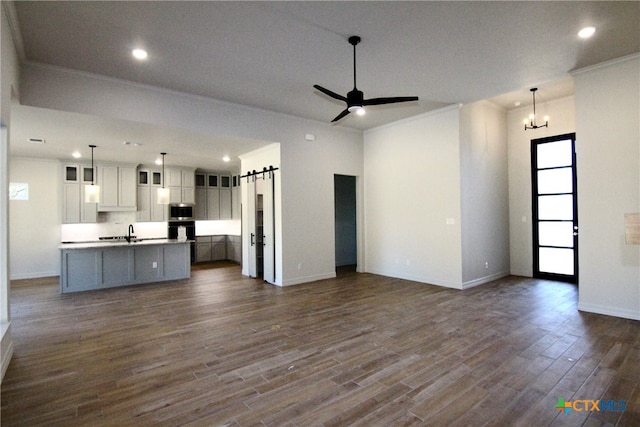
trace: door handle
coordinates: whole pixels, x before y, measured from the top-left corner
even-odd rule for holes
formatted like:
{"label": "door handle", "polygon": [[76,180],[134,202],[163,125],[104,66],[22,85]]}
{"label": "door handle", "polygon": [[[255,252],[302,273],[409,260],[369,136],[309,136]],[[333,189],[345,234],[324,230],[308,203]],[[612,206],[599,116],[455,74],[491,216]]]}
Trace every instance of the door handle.
{"label": "door handle", "polygon": [[250,242],[251,246],[254,246],[255,244],[255,234],[253,233],[251,233],[251,237]]}

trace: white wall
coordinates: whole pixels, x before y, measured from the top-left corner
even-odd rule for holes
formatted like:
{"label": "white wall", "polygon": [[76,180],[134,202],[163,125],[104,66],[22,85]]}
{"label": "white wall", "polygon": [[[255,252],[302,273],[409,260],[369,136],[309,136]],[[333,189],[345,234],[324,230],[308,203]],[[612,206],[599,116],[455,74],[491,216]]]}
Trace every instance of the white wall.
{"label": "white wall", "polygon": [[[540,103],[536,103],[537,115],[550,115],[549,127],[532,130],[524,130],[523,119],[528,117],[531,112],[531,106],[510,110],[507,115],[508,137],[509,224],[510,272],[515,275],[529,277],[533,275],[532,211],[531,176],[531,140],[551,136],[575,132],[575,115],[574,96]],[[577,176],[581,175],[584,169],[579,161],[577,164]],[[577,134],[576,147],[578,151],[582,143],[580,134]],[[578,195],[581,189],[578,185]]]}
{"label": "white wall", "polygon": [[[282,208],[282,285],[300,283],[335,275],[333,188],[333,174],[363,176],[362,132],[342,127],[194,96],[92,75],[39,66],[27,66],[23,69],[21,102],[26,105],[144,122],[150,124],[180,128],[217,135],[243,137],[280,143]],[[307,133],[315,134],[315,142],[304,141]]]}
{"label": "white wall", "polygon": [[640,245],[625,245],[624,226],[624,213],[640,212],[640,56],[636,55],[612,63],[594,67],[574,74],[577,136],[579,147],[577,151],[579,220],[580,232],[580,278],[579,309],[587,311],[640,320]]}
{"label": "white wall", "polygon": [[61,167],[60,162],[55,160],[15,158],[10,159],[10,182],[29,183],[29,199],[25,201],[10,201],[10,263],[11,279],[17,279],[21,278],[55,276],[59,274],[59,253],[61,213]]}
{"label": "white wall", "polygon": [[506,111],[487,101],[481,101],[464,105],[460,111],[460,163],[461,185],[461,226],[462,248],[462,288],[481,284],[509,274],[509,216]]}
{"label": "white wall", "polygon": [[368,272],[456,288],[462,288],[461,256],[459,115],[458,105],[365,132],[365,146],[364,150],[365,168],[364,184],[365,198],[365,265]]}

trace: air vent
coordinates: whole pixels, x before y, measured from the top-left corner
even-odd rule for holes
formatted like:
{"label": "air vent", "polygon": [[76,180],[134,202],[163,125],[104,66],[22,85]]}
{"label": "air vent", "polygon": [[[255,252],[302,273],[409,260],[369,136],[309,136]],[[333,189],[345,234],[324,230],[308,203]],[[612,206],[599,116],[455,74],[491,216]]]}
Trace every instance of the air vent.
{"label": "air vent", "polygon": [[46,141],[42,138],[29,138],[29,142],[35,144],[44,144],[45,142]]}

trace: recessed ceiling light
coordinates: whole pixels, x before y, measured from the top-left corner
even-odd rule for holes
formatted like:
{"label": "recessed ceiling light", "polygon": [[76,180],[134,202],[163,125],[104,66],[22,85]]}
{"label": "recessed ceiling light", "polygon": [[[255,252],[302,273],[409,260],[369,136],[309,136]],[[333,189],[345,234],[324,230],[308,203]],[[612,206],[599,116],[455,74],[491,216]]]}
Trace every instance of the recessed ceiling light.
{"label": "recessed ceiling light", "polygon": [[124,140],[123,145],[133,147],[138,147],[142,145],[142,143],[129,141],[125,141]]}
{"label": "recessed ceiling light", "polygon": [[135,58],[139,60],[143,60],[147,59],[148,55],[147,51],[143,49],[139,48],[137,48],[132,50],[132,54]]}
{"label": "recessed ceiling light", "polygon": [[585,39],[589,38],[595,34],[596,28],[592,26],[582,28],[578,33],[578,37]]}
{"label": "recessed ceiling light", "polygon": [[81,153],[77,151],[76,151],[72,153],[72,155],[74,158],[78,158],[82,157]]}
{"label": "recessed ceiling light", "polygon": [[230,157],[226,155],[221,159],[225,162],[229,162],[230,161]]}
{"label": "recessed ceiling light", "polygon": [[514,101],[514,106],[517,107],[521,105],[521,102],[520,101],[516,101],[515,103]]}
{"label": "recessed ceiling light", "polygon": [[155,164],[158,165],[162,165],[162,163],[163,163],[161,158],[159,158],[155,160]]}

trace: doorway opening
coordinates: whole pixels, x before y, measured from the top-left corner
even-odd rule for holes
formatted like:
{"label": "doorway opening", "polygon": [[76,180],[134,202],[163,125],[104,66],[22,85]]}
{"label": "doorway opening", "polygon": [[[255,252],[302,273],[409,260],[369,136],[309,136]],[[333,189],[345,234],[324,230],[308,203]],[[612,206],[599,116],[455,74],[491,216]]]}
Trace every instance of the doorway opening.
{"label": "doorway opening", "polygon": [[356,176],[338,175],[337,173],[334,177],[334,198],[335,220],[335,265],[337,274],[355,272],[357,267],[357,243]]}
{"label": "doorway opening", "polygon": [[576,159],[575,152],[575,133],[531,140],[533,239],[533,277],[563,281],[578,284],[578,221]]}
{"label": "doorway opening", "polygon": [[248,228],[250,235],[248,253],[248,276],[256,278],[262,277],[264,281],[272,284],[276,283],[275,234],[275,191],[276,169],[266,169],[262,172],[255,173],[247,177],[247,214]]}

